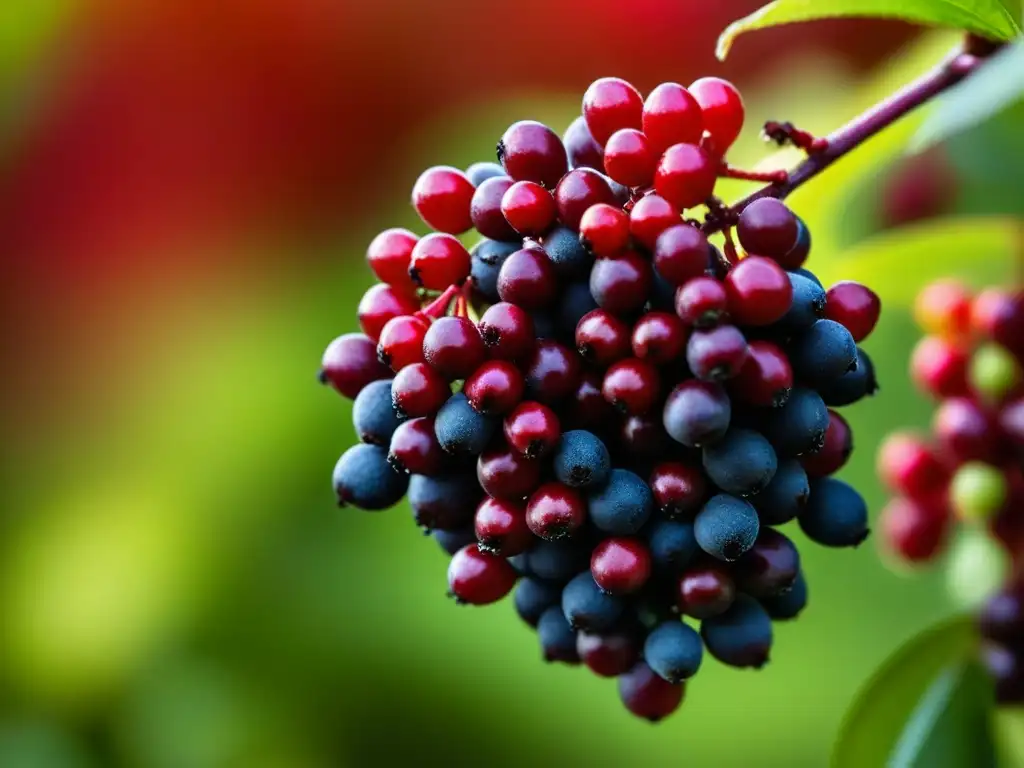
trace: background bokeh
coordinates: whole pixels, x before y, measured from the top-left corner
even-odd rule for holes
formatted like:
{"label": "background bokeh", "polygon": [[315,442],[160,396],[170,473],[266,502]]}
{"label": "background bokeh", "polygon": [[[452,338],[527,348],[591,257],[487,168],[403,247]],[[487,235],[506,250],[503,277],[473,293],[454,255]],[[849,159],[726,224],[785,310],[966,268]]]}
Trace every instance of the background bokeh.
{"label": "background bokeh", "polygon": [[[771,665],[757,674],[710,665],[690,687],[684,711],[656,728],[625,715],[610,681],[540,662],[535,640],[507,605],[465,610],[445,599],[444,553],[417,533],[404,507],[377,515],[335,509],[328,481],[335,458],[353,438],[348,404],[314,382],[320,351],[332,337],[356,328],[355,305],[372,279],[361,258],[372,235],[387,225],[422,229],[406,200],[423,167],[491,159],[496,136],[514,119],[539,118],[562,130],[578,111],[581,92],[598,75],[624,75],[642,89],[712,73],[732,77],[747,94],[749,123],[736,157],[750,165],[764,156],[756,125],[769,117],[825,132],[936,60],[952,39],[891,22],[848,21],[782,28],[743,38],[726,66],[712,59],[716,33],[758,2],[523,0],[494,2],[389,0],[10,0],[0,5],[0,242],[3,351],[0,493],[0,767],[289,768],[387,764],[821,766],[845,706],[872,669],[906,637],[951,610],[938,574],[908,579],[886,570],[872,546],[837,553],[803,546],[813,602],[800,621],[779,627]],[[1020,241],[1017,229],[999,217],[979,240],[980,219],[1020,213],[1019,169],[993,151],[1015,134],[988,128],[917,158],[900,159],[910,122],[890,131],[792,198],[816,236],[810,266],[833,279],[868,276],[890,305],[868,346],[880,371],[883,391],[850,411],[858,448],[844,475],[863,488],[875,512],[883,499],[871,469],[879,436],[898,424],[925,424],[930,408],[905,381],[906,358],[915,338],[906,303],[940,263],[978,283],[1006,278]],[[908,225],[930,237],[929,258],[902,263],[894,227]],[[937,230],[919,220],[943,213],[958,217]]]}

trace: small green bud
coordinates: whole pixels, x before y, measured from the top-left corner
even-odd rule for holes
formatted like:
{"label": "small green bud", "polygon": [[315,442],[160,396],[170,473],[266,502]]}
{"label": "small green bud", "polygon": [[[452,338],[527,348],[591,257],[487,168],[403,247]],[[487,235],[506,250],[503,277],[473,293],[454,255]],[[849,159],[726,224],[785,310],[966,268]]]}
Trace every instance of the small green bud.
{"label": "small green bud", "polygon": [[969,380],[973,389],[990,401],[999,401],[1021,382],[1022,374],[1020,366],[1012,354],[999,344],[989,343],[981,346],[976,350],[970,363]]}
{"label": "small green bud", "polygon": [[983,521],[991,518],[1001,509],[1007,498],[1008,490],[1006,478],[999,469],[983,462],[968,462],[961,466],[952,479],[950,490],[950,502],[961,519]]}

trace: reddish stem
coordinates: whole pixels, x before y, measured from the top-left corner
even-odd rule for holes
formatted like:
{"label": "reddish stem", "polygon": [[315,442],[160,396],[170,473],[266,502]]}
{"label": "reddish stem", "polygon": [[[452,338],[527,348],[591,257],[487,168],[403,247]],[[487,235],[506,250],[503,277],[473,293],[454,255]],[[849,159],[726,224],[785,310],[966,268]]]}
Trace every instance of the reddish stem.
{"label": "reddish stem", "polygon": [[447,314],[448,308],[452,300],[461,290],[461,286],[457,285],[451,285],[428,305],[420,310],[417,314],[425,319],[436,319]]}
{"label": "reddish stem", "polygon": [[740,180],[760,182],[771,184],[784,184],[788,179],[788,172],[784,169],[769,171],[761,171],[745,170],[734,167],[723,161],[719,166],[718,176],[722,178],[728,178]]}
{"label": "reddish stem", "polygon": [[762,132],[765,137],[782,147],[789,143],[809,153],[821,152],[827,148],[828,144],[827,139],[816,137],[810,133],[800,129],[788,122],[767,121],[764,125]]}

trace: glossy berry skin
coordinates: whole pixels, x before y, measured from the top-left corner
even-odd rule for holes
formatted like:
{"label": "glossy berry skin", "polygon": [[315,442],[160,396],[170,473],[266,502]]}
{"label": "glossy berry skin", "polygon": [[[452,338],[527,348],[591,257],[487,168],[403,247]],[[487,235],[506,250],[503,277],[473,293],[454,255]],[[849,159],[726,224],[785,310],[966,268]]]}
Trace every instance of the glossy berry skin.
{"label": "glossy berry skin", "polygon": [[578,232],[584,213],[592,206],[602,204],[614,206],[615,198],[606,178],[600,173],[589,168],[576,168],[565,175],[555,188],[554,197],[559,220],[568,228]]}
{"label": "glossy berry skin", "polygon": [[679,143],[666,150],[658,162],[655,172],[654,186],[657,193],[680,210],[694,207],[709,199],[713,195],[717,176],[716,162],[702,148],[694,144]]}
{"label": "glossy berry skin", "polygon": [[967,373],[970,357],[967,350],[955,343],[936,336],[926,336],[919,341],[911,356],[910,369],[911,376],[918,388],[937,398],[964,396],[969,393],[969,386],[967,382]]}
{"label": "glossy berry skin", "polygon": [[708,652],[722,663],[735,667],[759,669],[767,663],[773,639],[771,620],[764,608],[753,598],[742,594],[737,596],[731,607],[723,614],[704,620],[701,625],[701,634]]}
{"label": "glossy berry skin", "polygon": [[486,349],[475,324],[467,318],[447,315],[433,322],[425,335],[423,343],[423,352],[426,362],[437,371],[450,380],[464,379],[476,371],[486,358]]}
{"label": "glossy berry skin", "polygon": [[678,576],[691,562],[700,550],[695,537],[693,523],[661,519],[654,519],[646,531],[647,542],[653,568],[661,575]]}
{"label": "glossy berry skin", "polygon": [[519,580],[513,596],[514,603],[517,613],[524,622],[531,626],[536,627],[542,614],[550,608],[555,607],[561,617],[561,609],[560,605],[562,588],[559,584],[545,581],[537,578],[527,577]]}
{"label": "glossy berry skin", "polygon": [[471,269],[471,258],[469,253],[460,241],[452,235],[444,233],[432,233],[425,236],[418,241],[412,252],[409,268],[409,275],[415,284],[429,290],[442,291],[451,285],[459,285],[469,276]]}
{"label": "glossy berry skin", "polygon": [[1001,345],[1020,356],[1024,347],[1024,292],[999,288],[989,288],[979,293],[974,299],[971,306],[970,325],[973,331],[983,338]]}
{"label": "glossy berry skin", "polygon": [[796,547],[791,540],[781,533],[771,528],[763,527],[760,532],[752,548],[745,553],[736,563],[736,575],[739,587],[742,592],[759,599],[778,595],[788,591],[794,584],[800,572],[800,558]]}
{"label": "glossy berry skin", "polygon": [[869,356],[862,349],[858,348],[855,367],[840,377],[818,387],[818,392],[827,405],[838,407],[854,403],[877,392],[879,387],[875,375],[874,366]]}
{"label": "glossy berry skin", "polygon": [[474,519],[474,530],[480,549],[485,552],[506,557],[516,555],[526,551],[533,542],[533,536],[526,524],[525,508],[520,502],[490,498],[486,498],[477,509]]}
{"label": "glossy berry skin", "polygon": [[580,238],[585,247],[599,257],[613,257],[627,246],[629,238],[629,217],[618,207],[604,203],[598,203],[588,208],[582,215],[579,225]]}
{"label": "glossy berry skin", "polygon": [[703,131],[703,118],[700,106],[687,89],[676,83],[662,83],[650,92],[643,105],[642,120],[643,131],[656,151],[663,152],[673,145],[681,143],[699,144]]}
{"label": "glossy berry skin", "polygon": [[857,546],[866,539],[869,533],[867,509],[864,500],[856,490],[842,481],[829,477],[812,481],[810,498],[798,518],[800,527],[807,536],[817,543],[831,547]]}
{"label": "glossy berry skin", "polygon": [[571,430],[563,433],[554,453],[552,463],[555,476],[561,483],[574,488],[585,488],[601,486],[607,481],[611,468],[611,461],[607,448],[602,440],[592,433],[584,430]]}
{"label": "glossy berry skin", "polygon": [[588,512],[591,520],[600,531],[616,536],[630,536],[638,533],[653,513],[653,497],[646,483],[634,473],[624,469],[615,468],[610,472],[607,484],[602,488],[590,491],[588,498]]}
{"label": "glossy berry skin", "polygon": [[482,493],[474,477],[468,474],[460,473],[429,477],[413,474],[408,481],[408,500],[416,524],[428,530],[458,530],[468,525],[472,526],[474,514],[481,499]]}
{"label": "glossy berry skin", "polygon": [[585,248],[574,231],[564,226],[559,226],[548,232],[541,240],[542,247],[558,273],[561,277],[577,281],[569,285],[584,285],[594,258]]}
{"label": "glossy berry skin", "polygon": [[419,310],[420,306],[418,301],[407,293],[402,292],[389,285],[383,284],[376,284],[366,292],[360,301],[357,311],[360,326],[364,333],[372,340],[376,342],[379,338],[383,326],[394,317],[413,314]]}
{"label": "glossy berry skin", "polygon": [[748,355],[738,374],[729,383],[729,391],[736,399],[749,405],[765,407],[782,407],[787,401],[794,383],[792,370],[785,352],[776,344],[766,341],[751,341],[748,346]]}
{"label": "glossy berry skin", "polygon": [[467,231],[474,226],[470,216],[470,203],[474,195],[475,189],[473,184],[463,172],[456,168],[444,166],[436,166],[423,172],[417,180],[412,190],[412,205],[426,224],[437,231],[456,235]]}
{"label": "glossy berry skin", "polygon": [[619,316],[627,316],[640,310],[646,301],[652,284],[651,264],[634,251],[626,251],[616,257],[599,259],[595,264],[590,274],[590,290],[599,307]]}
{"label": "glossy berry skin", "polygon": [[808,600],[808,591],[806,579],[801,571],[791,589],[781,594],[770,597],[760,599],[760,603],[773,621],[785,621],[794,619],[806,608]]}
{"label": "glossy berry skin", "polygon": [[945,543],[951,519],[947,509],[925,501],[917,501],[903,497],[895,497],[890,499],[880,514],[879,523],[882,534],[882,541],[887,550],[902,560],[913,563],[928,562],[940,553]]}
{"label": "glossy berry skin", "polygon": [[712,328],[728,318],[728,296],[722,281],[704,275],[692,278],[679,287],[675,295],[674,306],[677,316],[687,325],[702,329]]}
{"label": "glossy berry skin", "polygon": [[806,454],[800,457],[800,461],[809,477],[820,477],[832,475],[844,466],[852,453],[853,449],[853,436],[852,431],[845,419],[837,411],[829,410],[829,421],[822,448],[815,452]]}
{"label": "glossy berry skin", "polygon": [[738,137],[742,128],[745,114],[743,101],[737,89],[728,81],[715,77],[704,77],[693,82],[688,90],[701,107],[704,131],[710,135],[715,150],[718,155],[724,155]]}
{"label": "glossy berry skin", "polygon": [[510,362],[501,360],[492,360],[481,365],[465,382],[463,390],[474,410],[487,415],[502,415],[512,410],[522,399],[524,391],[524,383],[522,374],[518,368]]}
{"label": "glossy berry skin", "polygon": [[516,242],[505,242],[487,239],[482,240],[471,250],[471,268],[470,281],[476,295],[491,303],[499,301],[497,289],[497,282],[501,267],[511,254],[520,249],[521,243],[517,236]]}
{"label": "glossy berry skin", "polygon": [[710,499],[696,516],[694,523],[694,532],[697,542],[703,551],[719,560],[728,562],[735,561],[752,547],[757,538],[760,526],[757,514],[753,506],[742,499],[726,494],[718,494]]}
{"label": "glossy berry skin", "polygon": [[339,506],[350,506],[369,511],[376,511],[386,509],[394,505],[405,495],[409,482],[408,477],[393,470],[387,462],[387,450],[379,446],[360,443],[351,447],[341,456],[334,469],[332,481]]}
{"label": "glossy berry skin", "polygon": [[653,255],[653,263],[657,273],[674,286],[680,286],[693,279],[704,275],[708,265],[709,255],[709,247],[706,236],[697,228],[688,224],[677,223],[663,231],[656,240]]}
{"label": "glossy berry skin", "polygon": [[569,160],[569,164],[572,169],[586,169],[603,170],[603,149],[594,139],[587,127],[585,118],[581,115],[570,124],[562,138]]}
{"label": "glossy berry skin", "polygon": [[809,229],[799,216],[796,216],[798,228],[796,243],[785,256],[776,259],[784,269],[794,271],[800,270],[803,265],[806,261],[809,255],[811,247],[811,237]]}
{"label": "glossy berry skin", "polygon": [[680,224],[680,213],[665,199],[655,194],[647,194],[639,199],[633,207],[629,214],[630,226],[630,233],[636,242],[652,253],[655,249],[657,239],[666,229]]}
{"label": "glossy berry skin", "polygon": [[489,178],[477,187],[471,200],[470,213],[473,227],[483,236],[497,241],[520,241],[517,233],[508,222],[501,210],[502,199],[514,182],[502,173],[501,176]]}
{"label": "glossy berry skin", "polygon": [[506,190],[501,201],[501,212],[511,227],[519,234],[531,237],[538,237],[550,229],[554,224],[557,213],[554,199],[549,191],[539,184],[529,181],[518,181]]}
{"label": "glossy berry skin", "polygon": [[801,387],[792,389],[789,399],[781,407],[762,412],[760,426],[763,433],[778,453],[783,456],[800,456],[820,450],[824,446],[825,437],[830,421],[827,407],[821,397],[812,389]]}
{"label": "glossy berry skin", "polygon": [[606,633],[594,634],[581,631],[577,633],[577,652],[583,663],[593,672],[602,677],[616,677],[629,671],[636,662],[640,648],[635,634],[627,630],[620,630]]}
{"label": "glossy berry skin", "polygon": [[935,412],[933,420],[933,433],[943,451],[959,462],[980,461],[995,463],[999,460],[1002,447],[999,426],[993,414],[972,398],[950,398],[943,401]]}
{"label": "glossy berry skin", "polygon": [[852,336],[842,325],[831,320],[824,319],[818,321],[803,333],[794,338],[789,347],[790,361],[797,379],[811,386],[817,386],[830,383],[852,369],[857,360],[857,348]]}
{"label": "glossy berry skin", "polygon": [[447,531],[449,530],[436,529],[430,532],[430,536],[449,556],[453,556],[457,552],[464,547],[475,542],[475,535],[472,526]]}
{"label": "glossy berry skin", "polygon": [[541,467],[537,462],[528,459],[499,441],[498,445],[493,446],[481,453],[478,459],[476,471],[477,479],[484,492],[495,499],[516,500],[523,499],[535,490],[540,483]]}
{"label": "glossy berry skin", "polygon": [[678,610],[684,614],[701,620],[722,614],[730,608],[737,594],[735,583],[731,575],[723,566],[709,563],[701,563],[685,571],[678,579],[676,597]]}
{"label": "glossy berry skin", "polygon": [[391,373],[387,367],[378,360],[376,346],[372,340],[363,334],[351,333],[338,337],[329,344],[322,356],[320,377],[322,381],[329,384],[345,398],[354,399],[365,386],[374,381],[390,377]]}
{"label": "glossy berry skin", "polygon": [[396,374],[391,388],[392,404],[396,412],[405,417],[413,418],[433,415],[451,395],[451,388],[446,378],[424,361],[405,366]]}
{"label": "glossy berry skin", "polygon": [[793,299],[792,285],[786,272],[775,262],[768,258],[757,256],[748,256],[731,269],[724,281],[728,299],[730,316],[738,324],[756,326],[769,325],[783,318],[792,305]]}
{"label": "glossy berry skin", "polygon": [[691,517],[701,508],[707,497],[707,484],[700,470],[696,467],[677,462],[663,462],[654,468],[649,479],[649,483],[657,509],[669,519]]}
{"label": "glossy berry skin", "polygon": [[940,280],[930,284],[918,293],[913,309],[914,317],[919,326],[927,333],[950,339],[964,336],[970,331],[972,304],[970,292],[964,285],[954,280]]}
{"label": "glossy berry skin", "polygon": [[586,362],[600,368],[605,368],[616,362],[629,356],[631,348],[630,329],[627,324],[609,311],[602,309],[597,309],[590,312],[581,319],[575,330],[575,339],[577,351]]}
{"label": "glossy berry skin", "polygon": [[671,449],[671,442],[661,423],[660,415],[655,411],[646,414],[630,416],[623,421],[619,433],[619,442],[618,447],[624,456],[628,456],[637,461],[649,462],[662,457]]}
{"label": "glossy berry skin", "polygon": [[557,662],[572,665],[579,664],[579,657],[576,650],[576,633],[570,626],[565,617],[560,606],[554,606],[543,613],[537,623],[538,636],[541,646],[543,659],[549,663]]}
{"label": "glossy berry skin", "polygon": [[585,92],[582,103],[582,113],[589,131],[596,143],[603,147],[613,133],[624,128],[641,129],[643,101],[638,91],[629,83],[618,78],[606,77],[594,81]]}
{"label": "glossy berry skin", "polygon": [[731,403],[723,387],[717,383],[688,380],[676,386],[668,398],[663,413],[664,428],[674,440],[689,448],[697,448],[717,441],[725,435],[731,420]]}
{"label": "glossy berry skin", "polygon": [[432,476],[441,472],[445,465],[446,457],[436,437],[433,417],[421,417],[402,422],[392,434],[389,446],[388,461],[393,470],[400,473]]}
{"label": "glossy berry skin", "polygon": [[402,292],[413,295],[416,287],[409,276],[408,272],[413,250],[418,240],[417,236],[409,230],[401,228],[391,228],[379,233],[370,243],[366,256],[368,264],[379,280],[398,289]]}
{"label": "glossy berry skin", "polygon": [[482,551],[477,544],[470,544],[455,554],[449,564],[448,573],[449,592],[461,603],[480,605],[489,604],[500,600],[510,592],[515,584],[517,577],[515,572],[505,559]]}
{"label": "glossy berry skin", "polygon": [[474,187],[478,188],[488,179],[500,176],[505,176],[504,170],[498,163],[492,162],[476,162],[469,166],[465,172],[466,176],[470,181]]}
{"label": "glossy berry skin", "polygon": [[513,448],[528,458],[535,459],[552,451],[558,443],[561,433],[559,419],[552,409],[538,402],[528,401],[522,403],[506,416],[504,423],[504,434],[506,439]]}
{"label": "glossy berry skin", "polygon": [[615,132],[608,140],[604,149],[604,164],[606,172],[614,181],[629,187],[641,187],[651,185],[658,156],[643,132],[633,128],[625,128]]}
{"label": "glossy berry skin", "polygon": [[541,309],[549,305],[555,300],[558,290],[557,276],[554,267],[544,251],[538,248],[527,247],[515,252],[504,262],[499,273],[497,284],[498,294],[502,301],[512,303],[528,311]]}
{"label": "glossy berry skin", "polygon": [[785,203],[775,198],[766,197],[756,200],[746,207],[740,215],[736,230],[741,245],[749,253],[773,259],[784,258],[796,244],[798,233],[798,224],[795,216]]}
{"label": "glossy berry skin", "polygon": [[578,491],[560,483],[550,482],[542,485],[530,496],[526,510],[526,521],[529,528],[537,537],[550,541],[557,541],[571,537],[586,522],[586,503]]}
{"label": "glossy berry skin", "polygon": [[686,329],[682,322],[676,315],[664,312],[648,312],[634,326],[632,337],[633,354],[639,359],[646,360],[655,365],[663,365],[678,359],[685,349],[687,337]]}
{"label": "glossy berry skin", "polygon": [[601,392],[601,385],[603,381],[603,374],[593,371],[585,371],[582,376],[575,392],[563,407],[566,408],[566,425],[575,429],[598,430],[603,429],[614,419],[615,415],[611,405],[605,401]]}
{"label": "glossy berry skin", "polygon": [[792,287],[792,304],[785,314],[778,322],[776,327],[790,334],[799,333],[809,328],[818,320],[824,316],[826,305],[826,293],[822,287],[815,282],[801,275],[791,272],[786,273]]}
{"label": "glossy berry skin", "polygon": [[407,366],[425,361],[423,343],[429,328],[427,321],[418,315],[408,315],[393,318],[383,327],[377,347],[377,356],[379,361],[397,373]]}
{"label": "glossy berry skin", "polygon": [[613,627],[622,614],[625,606],[624,602],[618,597],[607,594],[596,584],[589,571],[584,571],[569,581],[562,593],[562,610],[572,629],[596,632],[607,630]]}
{"label": "glossy berry skin", "polygon": [[881,300],[869,287],[854,281],[841,281],[828,288],[825,316],[841,324],[849,330],[857,344],[868,337],[877,324],[881,311]]}
{"label": "glossy berry skin", "polygon": [[449,398],[437,413],[435,424],[435,433],[442,448],[449,454],[477,456],[481,454],[496,431],[500,423],[496,418],[482,415],[474,410],[463,393],[458,393]]}
{"label": "glossy berry skin", "polygon": [[504,133],[498,145],[498,158],[509,177],[516,181],[532,181],[552,191],[569,167],[564,146],[558,136],[548,127],[538,122],[526,120],[514,123]]}
{"label": "glossy berry skin", "polygon": [[618,678],[619,696],[627,710],[638,717],[653,722],[658,722],[674,712],[681,704],[684,694],[684,685],[669,683],[657,674],[644,662],[640,661],[629,671]]}
{"label": "glossy berry skin", "polygon": [[915,498],[927,498],[943,487],[948,479],[948,471],[931,448],[920,439],[912,435],[903,433],[895,433],[888,436],[880,447],[877,458],[877,471],[884,484],[891,490]]}
{"label": "glossy berry skin", "polygon": [[575,392],[581,373],[581,365],[578,357],[572,350],[556,341],[545,339],[537,343],[532,355],[526,363],[525,374],[525,383],[526,395],[532,399],[548,404],[555,404],[566,398]]}
{"label": "glossy berry skin", "polygon": [[661,623],[653,629],[646,639],[644,647],[644,657],[648,665],[661,677],[670,683],[678,683],[693,676],[699,669],[703,656],[703,645],[700,635],[689,626],[676,619]]}
{"label": "glossy berry skin", "polygon": [[738,375],[748,358],[749,350],[746,339],[735,325],[722,325],[709,329],[699,329],[694,331],[688,340],[686,352],[686,359],[690,369],[697,378],[704,381],[723,381]]}
{"label": "glossy berry skin", "polygon": [[391,436],[402,420],[395,412],[392,403],[392,380],[380,380],[367,385],[354,400],[352,412],[354,428],[360,441],[386,447],[390,445]]}
{"label": "glossy berry skin", "polygon": [[642,415],[650,412],[658,401],[661,389],[660,376],[656,368],[649,362],[635,358],[630,358],[615,363],[607,370],[602,385],[602,393],[606,400],[622,413],[630,415]]}
{"label": "glossy berry skin", "polygon": [[606,539],[595,547],[592,554],[590,568],[594,580],[603,591],[611,594],[622,595],[637,592],[646,584],[651,575],[652,565],[651,553],[643,541],[633,538],[620,537]]}
{"label": "glossy berry skin", "polygon": [[531,352],[535,342],[533,322],[528,312],[515,304],[500,302],[489,307],[481,317],[478,328],[482,340],[492,358],[509,361],[521,360]]}

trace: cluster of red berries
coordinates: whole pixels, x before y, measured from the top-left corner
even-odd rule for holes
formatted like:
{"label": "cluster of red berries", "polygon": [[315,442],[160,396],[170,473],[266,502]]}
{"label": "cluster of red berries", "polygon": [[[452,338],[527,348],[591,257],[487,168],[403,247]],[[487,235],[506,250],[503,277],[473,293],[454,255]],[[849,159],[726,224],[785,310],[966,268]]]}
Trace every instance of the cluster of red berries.
{"label": "cluster of red berries", "polygon": [[[856,546],[868,535],[866,506],[856,490],[830,476],[844,464],[852,448],[850,428],[830,407],[853,403],[876,389],[871,362],[857,345],[875,326],[881,305],[865,286],[843,282],[827,291],[803,265],[810,249],[809,230],[780,200],[764,196],[721,225],[729,229],[724,255],[684,212],[704,203],[720,218],[724,209],[712,198],[725,153],[743,126],[743,102],[731,83],[708,77],[689,86],[662,83],[645,99],[626,81],[605,77],[586,90],[582,112],[561,138],[543,124],[526,120],[510,126],[498,143],[498,164],[430,168],[413,186],[412,205],[434,232],[421,237],[405,230],[385,230],[369,245],[368,263],[381,282],[365,294],[358,311],[362,332],[334,340],[323,355],[321,379],[351,399],[359,444],[344,452],[332,478],[339,504],[384,509],[407,496],[415,519],[450,555],[448,590],[460,603],[488,604],[512,592],[519,615],[537,631],[545,660],[588,665],[598,675],[618,678],[621,699],[637,715],[655,721],[676,710],[706,648],[717,660],[736,667],[761,667],[768,659],[773,621],[795,618],[808,597],[796,546],[776,526],[795,520],[810,538],[826,546]],[[473,227],[484,237],[469,251],[458,237]],[[699,634],[679,614],[700,621]],[[745,254],[732,245],[733,227]]]}
{"label": "cluster of red berries", "polygon": [[[929,438],[904,431],[888,436],[878,454],[878,472],[885,483],[896,495],[880,514],[884,545],[894,556],[912,563],[929,562],[944,550],[955,521],[986,526],[1019,566],[1024,558],[1024,315],[1024,290],[989,288],[975,295],[957,281],[941,280],[926,287],[917,298],[913,314],[925,334],[914,351],[910,363],[911,378],[920,389],[938,401]],[[1024,684],[1024,650],[1015,669],[1016,682],[1005,687],[1020,692]],[[998,675],[1006,676],[1004,664]]]}

